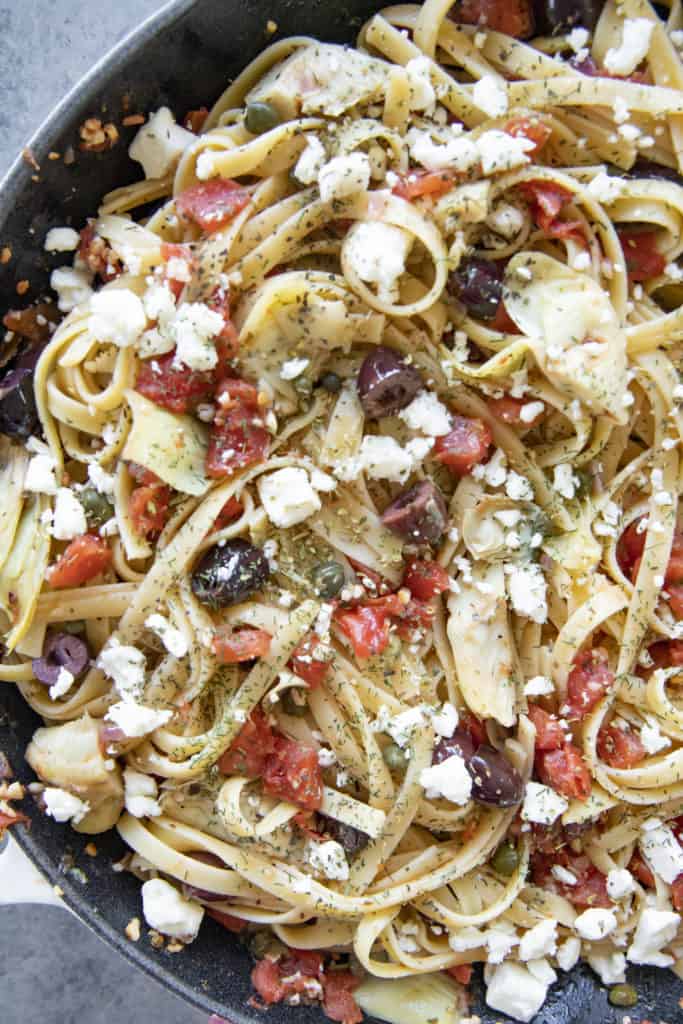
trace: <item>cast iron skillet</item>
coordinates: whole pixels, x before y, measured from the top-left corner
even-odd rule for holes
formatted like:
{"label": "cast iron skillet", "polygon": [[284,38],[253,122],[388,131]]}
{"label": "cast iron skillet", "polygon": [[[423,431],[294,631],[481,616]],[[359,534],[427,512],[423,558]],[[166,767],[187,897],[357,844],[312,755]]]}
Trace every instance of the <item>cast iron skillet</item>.
{"label": "cast iron skillet", "polygon": [[[11,245],[15,258],[0,269],[0,314],[17,303],[16,282],[27,279],[32,287],[20,303],[25,305],[45,292],[50,271],[60,260],[43,253],[42,242],[48,227],[70,223],[79,228],[96,209],[104,192],[139,178],[139,167],[127,158],[127,145],[135,129],[123,129],[120,143],[107,154],[91,154],[78,152],[78,127],[88,115],[121,122],[123,96],[128,95],[128,110],[145,112],[166,103],[179,115],[215,100],[228,81],[269,42],[265,29],[268,18],[278,22],[278,36],[305,34],[336,42],[351,42],[363,20],[382,6],[380,0],[197,0],[173,0],[106,56],[57,108],[31,141],[31,149],[41,168],[38,182],[31,180],[36,171],[19,157],[0,187],[0,245]],[[100,856],[92,859],[82,851],[89,839],[27,807],[33,821],[29,830],[17,826],[12,834],[49,879],[61,887],[66,902],[88,926],[134,963],[194,1005],[225,1016],[235,1024],[252,1024],[265,1018],[249,1006],[251,959],[236,939],[207,917],[197,940],[178,955],[153,950],[145,934],[136,945],[122,934],[128,920],[141,913],[140,882],[128,874],[112,872],[111,864],[122,856],[125,848],[116,833],[95,837]],[[537,1024],[592,1024],[621,1022],[624,1011],[610,1007],[605,992],[589,969],[582,967],[561,977],[536,1020]],[[11,684],[0,687],[0,744],[22,782],[33,780],[22,755],[39,720]],[[642,995],[637,1006],[628,1012],[634,1020],[680,1021],[681,982],[670,972],[630,968],[628,974]],[[323,1017],[315,1008],[274,1006],[267,1013],[268,1024],[293,1024],[294,1020],[319,1024]],[[63,153],[70,143],[76,148],[77,160],[71,167],[45,158],[51,150]],[[478,997],[473,1009],[487,1024],[501,1019],[482,1003],[480,981],[474,984]]]}

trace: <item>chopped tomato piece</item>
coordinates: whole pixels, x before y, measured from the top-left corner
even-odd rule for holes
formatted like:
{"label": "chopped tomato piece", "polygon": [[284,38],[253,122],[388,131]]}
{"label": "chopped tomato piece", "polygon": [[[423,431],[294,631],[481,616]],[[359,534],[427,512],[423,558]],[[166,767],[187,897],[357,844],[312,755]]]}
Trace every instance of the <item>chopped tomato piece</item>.
{"label": "chopped tomato piece", "polygon": [[520,332],[518,327],[510,317],[502,299],[498,305],[495,315],[490,325],[492,329],[502,333],[519,334]]}
{"label": "chopped tomato piece", "polygon": [[568,717],[573,720],[580,720],[590,712],[613,684],[615,677],[609,666],[607,653],[602,647],[581,652],[576,656],[567,680],[567,703],[569,707]]}
{"label": "chopped tomato piece", "polygon": [[617,769],[629,769],[644,759],[646,752],[639,735],[631,729],[622,729],[613,724],[609,724],[600,730],[597,740],[597,752],[600,759],[610,766]]}
{"label": "chopped tomato piece", "polygon": [[617,546],[617,560],[620,567],[626,576],[631,578],[634,565],[642,556],[646,539],[646,533],[641,525],[644,518],[640,517],[632,522],[620,536]]}
{"label": "chopped tomato piece", "polygon": [[101,537],[91,534],[84,534],[71,541],[56,563],[48,571],[48,582],[53,589],[79,587],[104,571],[111,563],[112,553],[106,541]]}
{"label": "chopped tomato piece", "polygon": [[238,934],[244,930],[248,925],[247,921],[211,907],[205,907],[207,914],[229,931],[233,933]]}
{"label": "chopped tomato piece", "polygon": [[164,278],[177,301],[191,276],[195,268],[196,261],[190,245],[162,242],[161,249],[161,256],[165,264],[164,271]]}
{"label": "chopped tomato piece", "polygon": [[349,971],[334,970],[326,972],[323,982],[323,1011],[328,1018],[341,1024],[360,1024],[363,1020],[363,1015],[353,995],[354,991],[361,982]]}
{"label": "chopped tomato piece", "polygon": [[300,950],[289,947],[288,954],[281,962],[281,972],[284,978],[296,974],[304,975],[309,978],[313,977],[318,978],[323,974],[323,958],[319,952],[311,950]]}
{"label": "chopped tomato piece", "polygon": [[642,282],[658,276],[662,273],[666,264],[666,258],[657,247],[658,234],[656,230],[643,230],[622,227],[617,232],[624,254],[629,281],[634,282]]}
{"label": "chopped tomato piece", "polygon": [[403,581],[403,585],[408,588],[412,596],[421,601],[428,601],[449,589],[450,578],[446,570],[437,561],[412,560],[407,566]]}
{"label": "chopped tomato piece", "polygon": [[572,201],[573,195],[568,189],[545,181],[530,181],[520,184],[519,189],[529,203],[532,215],[539,228],[549,237],[565,238],[577,236],[583,239],[583,229],[580,222],[559,220],[559,215],[566,204]]}
{"label": "chopped tomato piece", "polygon": [[138,463],[130,461],[127,466],[129,474],[139,485],[163,485],[163,481],[152,471]]}
{"label": "chopped tomato piece", "polygon": [[672,546],[665,577],[666,584],[683,582],[683,534],[676,532],[673,538]]}
{"label": "chopped tomato piece", "polygon": [[457,416],[453,418],[453,429],[447,434],[437,438],[433,451],[436,459],[457,475],[464,475],[470,472],[474,465],[481,463],[487,456],[492,440],[491,430],[482,420]]}
{"label": "chopped tomato piece", "polygon": [[323,787],[321,766],[318,761],[317,752],[314,748],[305,746],[283,736],[275,736],[273,752],[266,759],[263,774],[264,789],[269,793],[296,804],[307,810],[317,810],[321,807]]}
{"label": "chopped tomato piece", "polygon": [[529,403],[527,400],[513,397],[505,394],[502,398],[488,400],[488,406],[492,413],[498,418],[509,425],[529,429],[539,423],[543,416],[544,412],[537,413],[532,420],[527,421],[522,419],[520,414],[523,407]]}
{"label": "chopped tomato piece", "polygon": [[511,136],[518,138],[525,138],[534,143],[534,150],[529,151],[531,155],[538,153],[543,147],[550,137],[552,133],[552,129],[540,120],[533,118],[521,117],[512,118],[504,127],[504,131]]}
{"label": "chopped tomato piece", "polygon": [[188,111],[183,122],[185,128],[195,134],[199,134],[202,130],[205,122],[208,116],[209,110],[205,107],[200,108]]}
{"label": "chopped tomato piece", "polygon": [[538,772],[542,782],[551,787],[568,799],[578,799],[582,801],[587,799],[591,790],[591,776],[578,748],[572,743],[566,741],[560,749],[547,751],[540,754],[537,759]]}
{"label": "chopped tomato piece", "polygon": [[457,982],[465,986],[469,985],[471,978],[473,969],[471,964],[461,964],[459,965],[455,965],[447,969],[446,973],[453,977]]}
{"label": "chopped tomato piece", "polygon": [[670,641],[660,641],[652,645],[648,648],[648,652],[654,663],[651,669],[677,667],[683,666],[683,641],[679,640],[672,640]]}
{"label": "chopped tomato piece", "polygon": [[165,355],[141,362],[135,389],[157,405],[176,413],[192,412],[200,403],[210,400],[214,389],[214,372],[189,370],[185,365],[174,366],[175,350]]}
{"label": "chopped tomato piece", "polygon": [[393,194],[410,201],[427,195],[435,199],[443,195],[452,189],[455,183],[455,174],[450,171],[435,171],[414,170],[402,176],[400,182],[392,188]]}
{"label": "chopped tomato piece", "polygon": [[471,738],[477,748],[487,741],[487,735],[484,723],[471,712],[467,711],[460,715],[459,727],[467,731]]}
{"label": "chopped tomato piece", "polygon": [[678,912],[683,911],[683,873],[680,873],[671,885],[671,897],[674,909]]}
{"label": "chopped tomato piece", "polygon": [[137,487],[131,493],[129,505],[129,511],[134,530],[140,536],[146,538],[158,534],[163,528],[167,520],[171,491],[167,485],[152,484]]}
{"label": "chopped tomato piece", "polygon": [[243,513],[243,504],[234,496],[229,498],[219,513],[214,523],[213,529],[217,531],[223,529]]}
{"label": "chopped tomato piece", "polygon": [[20,310],[9,310],[2,319],[2,324],[6,329],[36,345],[49,340],[51,333],[51,326],[59,321],[59,313],[56,306],[51,303],[39,303]]}
{"label": "chopped tomato piece", "polygon": [[191,221],[207,233],[212,233],[223,227],[230,221],[249,203],[251,196],[249,190],[229,179],[215,178],[188,188],[176,198],[176,209],[181,218]]}
{"label": "chopped tomato piece", "polygon": [[281,983],[279,966],[277,962],[268,958],[265,958],[257,962],[251,973],[251,982],[257,993],[266,1004],[271,1005],[279,1002],[287,995],[287,990]]}
{"label": "chopped tomato piece", "polygon": [[235,664],[261,657],[267,655],[270,649],[272,636],[266,631],[258,628],[250,628],[246,627],[236,630],[228,626],[218,627],[213,639],[213,651],[221,664]]}
{"label": "chopped tomato piece", "polygon": [[636,850],[633,854],[628,865],[628,870],[636,877],[640,884],[647,888],[655,888],[655,878],[653,873],[644,860],[641,854]]}
{"label": "chopped tomato piece", "polygon": [[208,308],[222,316],[224,321],[224,326],[216,341],[216,346],[219,357],[219,367],[224,367],[228,360],[232,358],[238,353],[239,347],[238,333],[231,318],[230,295],[226,288],[218,288],[207,301]]}
{"label": "chopped tomato piece", "polygon": [[334,617],[335,621],[343,633],[350,640],[357,658],[363,659],[380,654],[385,650],[389,642],[390,618],[391,614],[396,614],[381,608],[368,604],[359,606],[352,610],[337,611]]}
{"label": "chopped tomato piece", "polygon": [[558,718],[554,715],[549,713],[539,706],[530,704],[527,713],[536,730],[535,749],[542,752],[560,749],[566,741],[566,735]]}
{"label": "chopped tomato piece", "polygon": [[456,9],[455,20],[465,24],[480,25],[520,39],[528,38],[533,34],[534,28],[533,6],[529,0],[462,0]]}
{"label": "chopped tomato piece", "polygon": [[313,689],[321,684],[326,678],[331,666],[330,662],[314,657],[313,653],[319,644],[316,637],[306,637],[293,652],[289,665],[292,672],[308,683],[309,687]]}
{"label": "chopped tomato piece", "polygon": [[260,708],[256,708],[235,739],[230,747],[221,757],[218,762],[219,770],[225,774],[241,774],[251,778],[261,775],[267,758],[275,748],[275,736],[265,716]]}
{"label": "chopped tomato piece", "polygon": [[667,584],[666,589],[668,596],[668,601],[669,607],[674,617],[678,620],[683,619],[683,585],[679,584]]}
{"label": "chopped tomato piece", "polygon": [[229,379],[222,382],[218,397],[220,407],[211,430],[207,456],[207,474],[215,478],[229,476],[236,470],[260,461],[264,458],[270,444],[270,436],[263,424],[262,414],[257,401],[257,389],[243,380]]}
{"label": "chopped tomato piece", "polygon": [[[606,875],[599,871],[585,855],[575,854],[566,848],[557,850],[550,854],[533,854],[531,867],[532,875],[535,884],[558,892],[576,907],[599,907],[608,908],[613,906],[607,892]],[[576,884],[570,885],[557,881],[552,874],[552,868],[556,863],[570,870],[577,880]]]}

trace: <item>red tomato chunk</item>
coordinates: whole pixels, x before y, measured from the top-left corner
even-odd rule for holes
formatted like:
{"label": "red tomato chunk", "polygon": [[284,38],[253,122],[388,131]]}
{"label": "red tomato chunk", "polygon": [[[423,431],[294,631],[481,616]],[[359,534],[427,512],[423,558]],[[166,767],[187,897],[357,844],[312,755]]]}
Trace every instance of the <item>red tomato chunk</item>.
{"label": "red tomato chunk", "polygon": [[529,429],[537,424],[542,418],[544,414],[543,412],[538,413],[533,420],[527,422],[522,419],[520,414],[522,407],[530,403],[524,399],[515,398],[509,395],[505,395],[497,399],[492,399],[488,402],[488,406],[491,412],[499,419],[511,426],[520,427]]}
{"label": "red tomato chunk", "polygon": [[220,771],[225,774],[241,774],[252,778],[263,774],[266,759],[275,747],[275,737],[263,712],[258,707],[253,712],[229,748],[218,761]]}
{"label": "red tomato chunk", "polygon": [[266,456],[271,437],[263,424],[262,412],[258,404],[256,387],[240,380],[229,379],[222,382],[218,397],[220,407],[211,430],[207,458],[207,472],[210,477],[218,478],[231,475],[236,470],[260,461]]}
{"label": "red tomato chunk", "polygon": [[558,718],[536,705],[529,705],[528,716],[536,729],[535,750],[543,752],[560,749],[566,741],[566,735]]}
{"label": "red tomato chunk", "polygon": [[134,530],[140,536],[146,538],[156,535],[162,530],[167,520],[171,491],[167,485],[154,483],[140,486],[134,489],[130,496],[129,511]]}
{"label": "red tomato chunk", "polygon": [[646,752],[639,735],[631,729],[623,729],[609,723],[600,730],[597,740],[597,751],[599,758],[611,767],[618,769],[628,769],[634,766],[644,759]]}
{"label": "red tomato chunk", "polygon": [[449,589],[450,580],[447,572],[437,561],[412,560],[407,566],[403,581],[403,585],[408,588],[412,596],[420,601],[428,601]]}
{"label": "red tomato chunk", "polygon": [[291,671],[305,681],[312,690],[321,684],[327,676],[331,666],[330,662],[314,657],[314,653],[318,645],[318,640],[314,637],[308,637],[303,640],[293,652],[289,665]]}
{"label": "red tomato chunk", "polygon": [[250,191],[229,179],[214,178],[206,182],[193,186],[182,193],[176,199],[176,208],[180,217],[194,223],[207,233],[212,233],[223,227],[237,215],[249,202],[251,198]]}
{"label": "red tomato chunk", "polygon": [[434,172],[419,170],[414,170],[405,175],[401,176],[401,181],[391,189],[393,194],[409,201],[426,196],[436,199],[448,192],[453,188],[455,181],[455,176],[453,172],[443,171]]}
{"label": "red tomato chunk", "polygon": [[193,371],[182,365],[174,367],[175,351],[141,363],[136,385],[136,390],[154,403],[174,413],[187,413],[193,411],[200,404],[210,399],[214,389],[214,371]]}
{"label": "red tomato chunk", "polygon": [[350,971],[333,970],[325,974],[323,985],[324,992],[323,999],[323,1009],[325,1014],[330,1020],[346,1024],[361,1024],[363,1015],[352,994],[360,982]]}
{"label": "red tomato chunk", "polygon": [[104,538],[91,534],[85,534],[73,539],[58,560],[48,571],[48,582],[53,589],[61,589],[81,586],[103,572],[111,563],[112,553]]}
{"label": "red tomato chunk", "polygon": [[321,807],[323,787],[321,766],[318,761],[317,751],[313,747],[308,747],[282,736],[275,736],[274,751],[266,760],[263,775],[264,789],[270,794],[291,802],[307,810],[317,810]]}
{"label": "red tomato chunk", "polygon": [[436,459],[457,475],[466,475],[476,465],[485,460],[492,442],[492,435],[488,426],[481,420],[457,416],[453,416],[453,429],[447,434],[437,438],[433,451]]}
{"label": "red tomato chunk", "polygon": [[534,30],[534,18],[532,4],[527,0],[462,0],[455,12],[455,20],[461,23],[484,26],[520,39],[530,38]]}
{"label": "red tomato chunk", "polygon": [[583,229],[581,223],[577,221],[566,221],[559,219],[559,215],[565,205],[572,201],[573,195],[568,189],[545,181],[528,181],[519,186],[519,190],[529,202],[532,215],[537,225],[547,236],[561,238],[576,237],[583,240]]}
{"label": "red tomato chunk", "polygon": [[621,228],[617,232],[624,254],[629,281],[634,282],[642,282],[658,276],[662,273],[666,264],[666,258],[657,247],[658,232],[654,230],[640,230],[636,228]]}
{"label": "red tomato chunk", "polygon": [[614,682],[614,675],[609,666],[607,653],[602,647],[581,652],[576,657],[567,682],[567,703],[569,707],[568,717],[573,720],[581,720],[594,708]]}
{"label": "red tomato chunk", "polygon": [[235,631],[230,627],[219,627],[214,636],[213,643],[213,649],[219,662],[223,664],[235,664],[247,661],[267,655],[270,649],[272,636],[264,630],[256,628],[243,628]]}
{"label": "red tomato chunk", "polygon": [[541,753],[537,756],[536,763],[539,776],[542,782],[552,788],[567,799],[578,799],[585,802],[591,792],[591,778],[590,773],[583,760],[580,750],[572,742],[565,742],[561,748]]}
{"label": "red tomato chunk", "polygon": [[530,155],[534,155],[541,150],[552,134],[552,129],[541,121],[537,119],[532,119],[524,117],[512,118],[505,126],[504,131],[508,134],[517,138],[526,138],[534,143],[535,149],[530,151]]}

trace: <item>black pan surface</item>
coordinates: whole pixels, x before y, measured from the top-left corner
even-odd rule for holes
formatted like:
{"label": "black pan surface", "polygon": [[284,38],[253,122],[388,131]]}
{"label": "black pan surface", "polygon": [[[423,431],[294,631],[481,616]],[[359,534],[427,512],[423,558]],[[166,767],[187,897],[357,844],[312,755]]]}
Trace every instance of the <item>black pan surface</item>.
{"label": "black pan surface", "polygon": [[[377,0],[267,0],[173,0],[104,58],[61,104],[35,135],[30,147],[40,172],[19,156],[0,188],[0,245],[12,247],[14,259],[0,268],[0,315],[13,306],[27,304],[47,290],[49,273],[60,260],[43,253],[42,242],[48,227],[70,223],[78,227],[96,210],[103,193],[139,178],[139,168],[127,157],[127,146],[136,129],[122,129],[119,144],[107,154],[82,153],[78,148],[78,128],[89,115],[121,122],[124,110],[145,112],[166,103],[180,116],[191,109],[212,103],[228,81],[271,40],[265,29],[269,18],[278,24],[277,38],[301,33],[336,42],[352,42],[363,20],[382,6]],[[125,939],[124,928],[132,917],[141,915],[140,883],[129,874],[113,872],[112,865],[125,851],[116,834],[95,837],[99,855],[94,859],[83,852],[88,839],[26,807],[33,820],[30,829],[14,828],[13,835],[53,884],[60,885],[67,903],[89,927],[136,964],[197,1007],[223,1015],[235,1024],[253,1024],[265,1015],[249,1007],[251,958],[233,937],[207,918],[197,940],[178,955],[152,949],[145,932],[137,945]],[[587,967],[562,975],[536,1019],[537,1024],[621,1024],[625,1011],[609,1006],[606,991]],[[669,971],[630,967],[628,977],[641,993],[638,1005],[626,1012],[633,1022],[682,1022],[683,984]],[[10,684],[0,687],[0,748],[8,755],[19,779],[33,781],[22,755],[39,720]],[[269,1024],[318,1023],[324,1019],[316,1008],[274,1006],[266,1013]],[[476,997],[472,1010],[487,1024],[501,1019],[484,1006],[480,976],[474,986]],[[64,152],[72,144],[77,158],[72,165],[46,159],[49,151]],[[30,291],[17,303],[16,284],[28,280]]]}

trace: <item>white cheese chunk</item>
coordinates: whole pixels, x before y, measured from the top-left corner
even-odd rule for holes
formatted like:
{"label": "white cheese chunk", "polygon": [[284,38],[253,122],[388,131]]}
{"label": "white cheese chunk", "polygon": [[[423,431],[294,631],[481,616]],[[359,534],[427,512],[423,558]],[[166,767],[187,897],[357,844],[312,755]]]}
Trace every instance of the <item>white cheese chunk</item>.
{"label": "white cheese chunk", "polygon": [[548,695],[554,692],[554,684],[550,678],[543,676],[535,676],[528,680],[524,687],[524,694],[527,696],[541,696]]}
{"label": "white cheese chunk", "polygon": [[654,755],[667,748],[671,745],[671,739],[661,734],[659,723],[654,719],[651,721],[645,722],[641,728],[640,733],[640,737],[647,754]]}
{"label": "white cheese chunk", "polygon": [[528,152],[532,151],[535,146],[534,142],[522,136],[516,137],[509,135],[505,132],[495,129],[484,132],[477,141],[477,146],[481,160],[482,172],[486,175],[512,169],[529,162]]}
{"label": "white cheese chunk", "polygon": [[591,941],[599,941],[615,930],[617,923],[615,915],[612,911],[601,908],[589,908],[576,918],[574,924],[575,929],[581,938]]}
{"label": "white cheese chunk", "polygon": [[44,246],[45,251],[50,252],[69,252],[78,249],[80,242],[80,236],[78,232],[71,228],[67,227],[57,227],[49,230],[46,236]]}
{"label": "white cheese chunk", "polygon": [[525,223],[524,213],[517,207],[504,201],[500,201],[494,205],[486,220],[487,226],[507,240],[511,240],[518,235]]}
{"label": "white cheese chunk", "polygon": [[649,829],[642,834],[639,844],[641,852],[654,872],[667,884],[671,884],[679,874],[683,873],[683,849],[671,828],[665,824]]}
{"label": "white cheese chunk", "polygon": [[617,951],[610,953],[591,951],[586,958],[590,967],[599,977],[603,984],[610,985],[623,983],[625,979],[626,958],[623,953]]}
{"label": "white cheese chunk", "polygon": [[435,142],[428,132],[412,127],[405,136],[409,147],[410,153],[414,161],[430,171],[451,170],[466,172],[478,163],[480,155],[476,143],[468,136],[463,134],[461,126],[450,126],[449,136],[445,142]]}
{"label": "white cheese chunk", "polygon": [[152,928],[166,935],[190,942],[196,938],[204,915],[204,908],[197,901],[185,899],[177,889],[162,879],[156,878],[145,882],[142,887],[143,911],[146,922]]}
{"label": "white cheese chunk", "polygon": [[386,733],[391,736],[395,743],[402,748],[406,748],[410,743],[415,731],[425,724],[426,717],[425,710],[421,707],[411,708],[392,717],[388,713],[386,706],[382,706],[379,711],[376,722],[372,725],[374,730]]}
{"label": "white cheese chunk", "polygon": [[303,185],[311,185],[317,181],[319,172],[326,160],[325,149],[316,135],[306,135],[306,145],[299,157],[294,169],[294,175]]}
{"label": "white cheese chunk", "polygon": [[168,652],[178,659],[184,657],[188,651],[188,641],[182,632],[171,624],[166,617],[158,613],[154,613],[145,620],[145,626],[157,635]]}
{"label": "white cheese chunk", "polygon": [[508,101],[507,88],[505,82],[499,78],[489,74],[483,76],[475,83],[472,93],[473,102],[491,118],[500,117],[505,114],[508,108]]}
{"label": "white cheese chunk", "polygon": [[670,967],[674,962],[674,957],[661,952],[662,948],[674,939],[681,921],[680,915],[673,912],[658,910],[647,907],[642,912],[632,942],[626,954],[628,960],[633,963],[663,967]]}
{"label": "white cheese chunk", "polygon": [[50,278],[50,286],[56,293],[58,297],[58,308],[63,312],[69,312],[82,303],[86,302],[93,294],[91,286],[92,278],[90,274],[84,270],[67,267],[59,267],[52,271]]}
{"label": "white cheese chunk", "polygon": [[524,933],[519,945],[519,956],[522,961],[533,960],[552,955],[556,952],[557,944],[557,921],[551,918],[543,920]]}
{"label": "white cheese chunk", "polygon": [[411,110],[424,111],[429,111],[434,108],[436,101],[436,94],[431,79],[431,71],[432,63],[426,55],[410,59],[404,69],[407,76],[410,89],[410,97],[409,104]]}
{"label": "white cheese chunk", "polygon": [[42,794],[46,813],[50,817],[61,823],[70,821],[77,825],[88,813],[90,809],[89,803],[60,788],[52,787],[46,787]]}
{"label": "white cheese chunk", "polygon": [[562,814],[567,810],[569,802],[549,787],[535,782],[529,782],[526,787],[524,803],[522,809],[522,818],[526,821],[542,824],[551,824]]}
{"label": "white cheese chunk", "polygon": [[380,298],[390,300],[398,295],[397,285],[398,280],[405,270],[406,260],[412,246],[412,236],[400,228],[378,221],[356,223],[349,231],[344,242],[344,254],[351,268],[363,282],[377,285]]}
{"label": "white cheese chunk", "polygon": [[578,879],[575,874],[560,864],[555,864],[551,869],[551,874],[556,880],[565,885],[574,886],[578,884]]}
{"label": "white cheese chunk", "polygon": [[75,678],[73,674],[63,666],[60,666],[56,682],[49,687],[49,695],[51,700],[55,700],[64,695],[70,690],[73,685]]}
{"label": "white cheese chunk", "polygon": [[428,799],[437,799],[442,798],[457,805],[465,805],[470,798],[472,787],[472,778],[467,769],[464,760],[461,756],[454,754],[443,761],[422,770],[420,776],[420,784],[424,789]]}
{"label": "white cheese chunk", "polygon": [[607,204],[613,202],[622,195],[624,189],[623,180],[617,177],[610,176],[605,172],[601,171],[593,178],[587,187],[588,193],[599,202]]}
{"label": "white cheese chunk", "polygon": [[450,432],[452,421],[449,410],[438,398],[434,392],[427,390],[422,390],[412,402],[398,413],[398,417],[412,430],[419,431],[426,435],[434,437],[442,436]]}
{"label": "white cheese chunk", "polygon": [[108,711],[106,717],[122,730],[126,737],[135,738],[147,735],[166,724],[172,716],[172,712],[168,710],[159,710],[142,705],[130,700],[124,700],[111,706]]}
{"label": "white cheese chunk", "polygon": [[288,467],[260,477],[258,483],[258,489],[262,504],[270,521],[278,527],[285,528],[301,523],[321,508],[321,501],[311,484],[307,472],[302,468]]}
{"label": "white cheese chunk", "polygon": [[545,1001],[550,982],[543,982],[528,969],[517,963],[506,962],[494,967],[488,974],[486,994],[486,1002],[489,1007],[523,1022],[531,1021]]}
{"label": "white cheese chunk", "polygon": [[652,33],[656,23],[646,18],[627,18],[623,21],[622,30],[622,37],[619,46],[608,49],[604,59],[604,65],[607,71],[614,75],[627,76],[633,72],[648,54]]}
{"label": "white cheese chunk", "polygon": [[136,342],[147,325],[147,318],[142,301],[134,292],[125,288],[103,290],[92,295],[90,307],[91,311],[88,325],[91,333],[96,340],[103,343],[111,343],[121,348],[130,347]]}
{"label": "white cheese chunk", "polygon": [[96,664],[108,678],[112,679],[116,688],[122,697],[132,699],[139,694],[144,684],[146,663],[144,654],[135,647],[128,645],[122,645],[117,638],[112,638],[107,646],[100,652]]}
{"label": "white cheese chunk", "polygon": [[507,575],[507,583],[510,600],[516,613],[526,617],[537,623],[542,624],[546,622],[548,613],[546,590],[546,583],[541,567],[534,563],[530,563],[520,566],[513,566],[511,571]]}
{"label": "white cheese chunk", "polygon": [[57,493],[57,483],[55,473],[57,463],[46,447],[44,451],[40,451],[33,455],[28,464],[24,482],[24,491],[53,495]]}
{"label": "white cheese chunk", "polygon": [[55,504],[52,531],[53,536],[59,540],[70,540],[87,532],[87,521],[83,507],[72,490],[65,487],[60,487],[57,492]]}
{"label": "white cheese chunk", "polygon": [[176,352],[173,362],[174,369],[185,366],[192,370],[201,371],[211,370],[217,365],[218,357],[214,340],[226,326],[222,314],[210,309],[205,303],[183,303],[178,309],[168,331],[175,340]]}
{"label": "white cheese chunk", "polygon": [[196,141],[196,135],[176,124],[172,112],[166,107],[161,107],[149,117],[147,123],[140,128],[129,148],[129,156],[135,161],[141,164],[146,178],[151,179],[161,178],[170,171],[186,148]]}
{"label": "white cheese chunk", "polygon": [[633,892],[635,888],[635,883],[632,873],[624,868],[622,869],[613,869],[608,872],[606,885],[608,895],[611,899],[616,901],[621,899]]}
{"label": "white cheese chunk", "polygon": [[368,188],[371,170],[369,159],[364,153],[355,152],[350,154],[335,157],[322,166],[318,175],[318,185],[322,201],[327,202],[348,197]]}
{"label": "white cheese chunk", "polygon": [[307,858],[312,867],[321,874],[330,879],[343,881],[349,879],[349,867],[343,847],[333,839],[322,843],[316,842],[310,843],[308,847]]}
{"label": "white cheese chunk", "polygon": [[576,491],[579,481],[573,472],[571,465],[567,464],[559,464],[554,467],[553,474],[553,487],[560,495],[568,500],[572,500],[576,496]]}
{"label": "white cheese chunk", "polygon": [[114,475],[104,470],[98,463],[93,462],[88,464],[88,477],[89,481],[101,495],[113,495],[116,481]]}
{"label": "white cheese chunk", "polygon": [[283,362],[280,368],[280,378],[286,381],[290,381],[299,377],[306,369],[310,363],[310,359],[303,357],[296,357]]}
{"label": "white cheese chunk", "polygon": [[558,946],[556,953],[556,957],[558,965],[563,971],[569,971],[575,966],[579,959],[581,951],[581,943],[578,938],[571,936]]}
{"label": "white cheese chunk", "polygon": [[135,818],[154,817],[161,815],[161,809],[157,801],[158,789],[155,779],[130,767],[126,767],[123,772],[125,789],[124,798],[126,810]]}
{"label": "white cheese chunk", "polygon": [[[372,479],[384,479],[402,483],[422,461],[433,444],[433,439],[415,439],[402,446],[393,438],[386,436],[367,435],[363,439],[357,464],[358,470],[364,470]],[[339,467],[335,467],[335,473],[339,476]]]}
{"label": "white cheese chunk", "polygon": [[438,736],[446,738],[451,738],[458,724],[459,716],[457,709],[450,703],[446,701],[439,711],[432,713],[432,721],[435,732]]}

